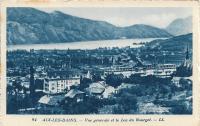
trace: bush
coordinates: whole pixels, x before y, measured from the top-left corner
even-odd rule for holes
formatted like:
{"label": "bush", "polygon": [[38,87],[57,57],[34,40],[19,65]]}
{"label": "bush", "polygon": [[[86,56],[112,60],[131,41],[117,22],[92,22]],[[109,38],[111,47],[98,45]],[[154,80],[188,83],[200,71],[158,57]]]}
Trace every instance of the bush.
{"label": "bush", "polygon": [[106,78],[106,82],[107,84],[116,88],[117,86],[118,88],[119,84],[120,86],[123,81],[123,75],[121,74],[117,75],[113,74],[109,74]]}
{"label": "bush", "polygon": [[183,104],[175,106],[176,107],[172,107],[171,112],[174,114],[192,114],[192,111],[191,107],[193,106],[187,106],[187,104],[183,103]]}

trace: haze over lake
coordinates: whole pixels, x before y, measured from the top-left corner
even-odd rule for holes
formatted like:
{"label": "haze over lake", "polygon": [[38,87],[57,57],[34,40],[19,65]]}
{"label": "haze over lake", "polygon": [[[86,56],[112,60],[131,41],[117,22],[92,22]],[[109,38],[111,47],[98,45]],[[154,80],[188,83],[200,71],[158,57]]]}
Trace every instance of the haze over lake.
{"label": "haze over lake", "polygon": [[129,47],[134,48],[142,46],[141,44],[135,44],[135,45],[132,43],[149,42],[156,39],[166,39],[164,38],[145,38],[143,39],[128,39],[110,40],[106,40],[92,41],[76,42],[60,43],[42,44],[34,44],[12,45],[8,45],[7,48],[8,51],[17,50],[19,49],[24,50],[28,50],[33,49],[37,50],[42,49],[58,49],[62,50],[67,49],[92,49],[108,47],[106,48],[118,47],[120,48],[123,47],[131,46]]}

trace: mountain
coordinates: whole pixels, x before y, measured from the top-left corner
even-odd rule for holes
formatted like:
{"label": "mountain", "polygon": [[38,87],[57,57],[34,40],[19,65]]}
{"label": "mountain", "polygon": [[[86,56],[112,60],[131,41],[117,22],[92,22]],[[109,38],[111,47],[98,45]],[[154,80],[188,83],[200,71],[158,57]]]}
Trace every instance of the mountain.
{"label": "mountain", "polygon": [[173,35],[178,36],[176,35],[181,35],[185,34],[192,33],[192,17],[190,16],[186,18],[181,18],[177,19],[172,22],[166,27],[166,31],[167,31]]}
{"label": "mountain", "polygon": [[33,8],[17,7],[17,8],[13,7],[7,9],[7,44],[27,44],[50,43],[59,43],[81,41],[102,40],[106,40],[124,38],[139,38],[162,37],[171,37],[172,35],[165,31],[165,30],[150,26],[141,24],[131,26],[127,27],[117,27],[109,23],[102,21],[98,21],[87,19],[77,17],[70,15],[57,11],[51,13],[47,13]]}
{"label": "mountain", "polygon": [[154,40],[149,43],[148,43],[143,47],[142,47],[140,52],[142,52],[141,58],[146,62],[157,63],[162,63],[160,64],[166,63],[171,64],[175,64],[179,65],[183,63],[185,59],[186,55],[186,50],[188,46],[189,52],[189,57],[192,59],[192,38],[192,33],[189,34],[172,37],[168,39],[160,39]]}
{"label": "mountain", "polygon": [[116,36],[117,38],[117,36],[129,38],[152,38],[167,37],[171,37],[171,35],[169,33],[162,29],[157,28],[152,26],[141,24],[135,24],[137,25],[127,26],[129,27],[124,27],[120,29],[116,30],[115,34]]}
{"label": "mountain", "polygon": [[161,39],[154,40],[151,42],[147,44],[145,48],[149,49],[150,48],[155,50],[170,51],[175,51],[173,52],[181,51],[185,51],[186,47],[188,46],[191,51],[192,47],[192,33],[188,33],[190,34],[183,35],[172,37],[168,39],[161,40]]}

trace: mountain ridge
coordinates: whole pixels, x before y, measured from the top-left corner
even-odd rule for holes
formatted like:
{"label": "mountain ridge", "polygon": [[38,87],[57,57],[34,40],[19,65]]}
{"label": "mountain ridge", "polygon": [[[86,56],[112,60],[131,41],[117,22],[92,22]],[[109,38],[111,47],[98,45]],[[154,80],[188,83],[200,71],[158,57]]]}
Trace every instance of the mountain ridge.
{"label": "mountain ridge", "polygon": [[173,35],[178,36],[178,35],[182,35],[190,33],[192,33],[192,16],[189,16],[185,18],[180,18],[176,19],[169,24],[166,28],[166,31]]}
{"label": "mountain ridge", "polygon": [[154,40],[148,43],[147,43],[145,48],[153,48],[159,50],[166,51],[170,51],[168,50],[173,51],[171,50],[176,51],[185,51],[187,46],[190,48],[188,49],[192,49],[193,43],[193,37],[192,39],[193,34],[192,33],[188,33],[190,34],[187,34],[176,36],[166,39],[163,40],[161,39]]}
{"label": "mountain ridge", "polygon": [[55,11],[51,13],[47,13],[33,8],[17,7],[7,8],[7,44],[11,45],[14,44],[31,44],[54,43],[63,43],[68,42],[85,41],[104,40],[108,40],[124,38],[152,38],[167,37],[171,37],[172,35],[163,29],[158,28],[151,26],[143,24],[138,24],[126,27],[118,27],[107,22],[88,19],[73,16],[59,11]]}

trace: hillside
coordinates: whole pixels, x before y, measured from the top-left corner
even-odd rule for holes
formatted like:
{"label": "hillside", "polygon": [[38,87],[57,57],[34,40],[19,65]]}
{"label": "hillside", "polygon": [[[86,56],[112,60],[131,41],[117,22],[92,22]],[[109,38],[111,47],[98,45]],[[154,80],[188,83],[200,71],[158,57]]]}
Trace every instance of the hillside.
{"label": "hillside", "polygon": [[165,37],[169,37],[172,35],[165,31],[165,30],[150,26],[141,24],[131,26],[127,27],[117,27],[109,23],[102,21],[98,21],[87,19],[77,17],[70,15],[57,11],[51,13],[47,13],[33,8],[12,8],[7,8],[7,44],[22,44],[55,43],[59,43],[70,42],[81,41],[102,40],[106,40],[124,38],[142,38]]}
{"label": "hillside", "polygon": [[185,59],[186,53],[185,55],[187,47],[189,48],[189,56],[192,60],[192,34],[185,34],[187,35],[182,35],[173,37],[165,40],[158,39],[151,42],[145,45],[145,47],[142,47],[141,50],[142,53],[141,58],[145,61],[147,61],[153,63],[171,63],[179,65],[182,64]]}
{"label": "hillside", "polygon": [[192,35],[191,33],[189,34],[177,36],[164,40],[155,40],[147,44],[146,46],[152,48],[164,51],[185,51],[186,47],[189,46],[189,49],[192,49]]}

